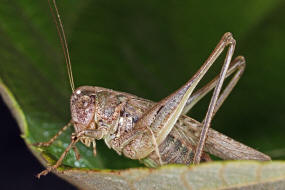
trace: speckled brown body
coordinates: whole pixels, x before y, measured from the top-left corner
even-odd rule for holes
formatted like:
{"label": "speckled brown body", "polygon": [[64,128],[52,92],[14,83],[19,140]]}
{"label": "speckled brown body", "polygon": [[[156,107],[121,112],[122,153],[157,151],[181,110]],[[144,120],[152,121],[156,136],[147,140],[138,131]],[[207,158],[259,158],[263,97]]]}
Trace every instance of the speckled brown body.
{"label": "speckled brown body", "polygon": [[[75,90],[71,98],[71,112],[75,130],[77,134],[83,131],[89,130],[89,132],[82,136],[80,140],[89,147],[91,142],[95,143],[95,139],[104,139],[108,147],[114,149],[118,154],[122,154],[132,159],[141,159],[147,166],[155,167],[161,164],[156,152],[152,151],[145,157],[139,158],[133,157],[133,150],[128,146],[131,142],[138,141],[140,145],[148,147],[152,145],[151,134],[142,136],[138,135],[136,128],[136,124],[144,114],[156,104],[154,102],[126,93],[98,87],[83,86]],[[161,157],[162,164],[176,163],[181,164],[191,164],[195,153],[195,146],[198,141],[200,131],[201,123],[185,115],[181,115],[173,128],[164,140],[159,145],[159,153]],[[254,150],[233,140],[211,129],[209,135],[216,134],[216,138],[210,138],[211,141],[206,145],[206,150],[211,153],[225,159],[239,159],[242,155],[239,156],[219,154],[227,149],[231,149]],[[210,159],[208,154],[203,153],[202,160],[206,161]],[[215,150],[215,142],[221,151],[211,151],[211,145]],[[145,129],[146,133],[149,130]]]}
{"label": "speckled brown body", "polygon": [[[37,175],[39,176],[44,175],[60,166],[66,154],[73,148],[78,153],[75,145],[79,140],[87,146],[93,145],[93,151],[96,156],[96,140],[104,139],[108,147],[114,149],[118,154],[122,154],[129,158],[141,160],[147,165],[153,167],[170,163],[190,164],[189,163],[199,164],[201,160],[210,160],[209,156],[204,152],[208,152],[223,159],[269,160],[271,158],[264,154],[211,129],[210,127],[212,119],[234,87],[237,83],[243,72],[245,67],[245,61],[244,57],[238,55],[232,62],[232,58],[236,43],[231,33],[225,33],[210,56],[193,76],[183,85],[173,93],[156,103],[130,94],[99,87],[84,86],[74,89],[73,79],[71,70],[71,66],[67,59],[68,72],[73,93],[70,100],[72,120],[65,126],[53,137],[48,142],[36,143],[37,146],[48,146],[53,143],[58,136],[70,126],[74,125],[75,131],[71,137],[71,142],[54,165]],[[213,89],[214,91],[205,118],[201,123],[185,115],[197,102]],[[228,47],[225,60],[220,73],[211,81],[203,87],[194,92],[194,90],[218,57]],[[222,91],[223,82],[226,78],[234,73],[232,78]]]}
{"label": "speckled brown body", "polygon": [[[127,157],[132,158],[131,151],[125,149],[130,141],[139,139],[131,139],[136,134],[135,127],[137,121],[142,117],[144,113],[155,105],[155,103],[151,101],[137,97],[137,96],[121,92],[119,92],[108,89],[97,87],[84,86],[75,90],[75,92],[71,98],[71,111],[76,133],[86,130],[93,130],[97,132],[102,131],[101,136],[95,137],[91,135],[87,136],[82,136],[80,140],[89,147],[91,142],[94,142],[94,138],[99,139],[103,138],[110,149],[111,148],[121,155],[122,153]],[[163,142],[159,145],[159,149],[163,164],[174,163],[187,164],[191,164],[194,154],[194,144],[186,138],[180,135],[178,129],[174,128]],[[152,162],[151,166],[156,166],[160,164],[154,150],[148,157],[148,164],[151,158]],[[142,147],[146,143],[152,142],[150,138],[148,142],[141,141]],[[206,160],[209,156],[204,156]]]}

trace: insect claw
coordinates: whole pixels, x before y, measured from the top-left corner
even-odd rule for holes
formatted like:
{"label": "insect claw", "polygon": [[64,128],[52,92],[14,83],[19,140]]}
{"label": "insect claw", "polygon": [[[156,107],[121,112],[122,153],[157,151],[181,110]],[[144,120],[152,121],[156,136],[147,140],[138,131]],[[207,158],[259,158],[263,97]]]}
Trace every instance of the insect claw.
{"label": "insect claw", "polygon": [[45,176],[46,175],[50,172],[52,171],[50,170],[54,169],[52,167],[48,167],[47,169],[43,171],[36,175],[38,176],[36,176],[39,180],[41,176]]}
{"label": "insect claw", "polygon": [[56,170],[57,169],[59,165],[57,164],[55,164],[55,165],[47,167],[47,168],[48,169],[44,170],[38,174],[37,175],[36,177],[39,179],[41,176],[44,176],[51,172],[52,170]]}

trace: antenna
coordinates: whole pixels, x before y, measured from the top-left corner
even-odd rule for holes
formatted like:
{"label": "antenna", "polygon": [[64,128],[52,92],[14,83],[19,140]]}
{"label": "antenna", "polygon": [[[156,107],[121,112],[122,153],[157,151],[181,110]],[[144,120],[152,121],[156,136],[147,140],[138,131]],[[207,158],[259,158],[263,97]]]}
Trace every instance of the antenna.
{"label": "antenna", "polygon": [[[50,0],[48,0],[50,10],[52,14],[54,22],[56,25],[57,32],[59,36],[62,49],[64,53],[65,60],[67,67],[68,74],[70,85],[73,93],[75,89],[72,71],[71,64],[68,47],[64,30],[63,26],[55,0],[51,0],[53,1],[53,8],[52,6]],[[55,9],[55,13],[54,12]],[[56,15],[54,14],[56,13]],[[57,15],[57,19],[56,17]]]}

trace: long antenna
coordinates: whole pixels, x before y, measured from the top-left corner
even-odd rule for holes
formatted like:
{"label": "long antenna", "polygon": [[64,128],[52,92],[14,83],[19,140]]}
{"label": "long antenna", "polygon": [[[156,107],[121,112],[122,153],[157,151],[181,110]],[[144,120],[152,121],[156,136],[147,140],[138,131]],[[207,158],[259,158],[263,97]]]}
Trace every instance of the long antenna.
{"label": "long antenna", "polygon": [[[68,74],[71,88],[74,93],[74,89],[75,91],[73,76],[72,71],[70,58],[69,54],[69,50],[68,47],[64,30],[63,26],[55,0],[53,0],[53,2],[54,10],[51,4],[50,0],[48,0],[49,5],[51,13],[52,13],[53,18],[54,22],[56,25],[57,30],[60,40],[61,45],[63,50],[66,63],[67,67]],[[56,15],[55,16],[54,9],[56,13]],[[57,14],[57,18],[56,20],[56,16]]]}

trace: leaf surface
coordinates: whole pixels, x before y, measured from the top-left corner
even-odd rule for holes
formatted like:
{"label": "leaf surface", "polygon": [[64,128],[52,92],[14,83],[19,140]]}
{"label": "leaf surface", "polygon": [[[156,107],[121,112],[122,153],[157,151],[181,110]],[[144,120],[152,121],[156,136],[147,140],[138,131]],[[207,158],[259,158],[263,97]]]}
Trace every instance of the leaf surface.
{"label": "leaf surface", "polygon": [[135,190],[153,189],[166,190],[200,190],[204,189],[211,190],[216,190],[220,189],[227,190],[249,190],[271,189],[282,190],[285,186],[285,162],[271,162],[263,163],[251,161],[232,161],[230,162],[216,162],[200,165],[195,167],[179,166],[166,166],[156,170],[144,169],[132,169],[120,171],[103,171],[99,172],[93,171],[71,170],[67,170],[63,172],[64,176],[69,179],[74,180],[75,183],[79,183],[87,189],[100,189],[111,190],[115,189],[128,190],[126,189]]}
{"label": "leaf surface", "polygon": [[[285,44],[283,17],[284,2],[280,0],[268,1],[261,0],[244,3],[240,1],[228,2],[229,1],[203,3],[191,1],[167,1],[163,3],[156,1],[135,2],[130,0],[122,2],[111,2],[103,0],[95,1],[88,0],[79,2],[74,0],[67,2],[59,2],[69,44],[74,75],[76,86],[85,85],[94,85],[128,92],[156,101],[166,96],[183,84],[195,72],[210,53],[225,31],[231,31],[235,36],[238,46],[237,51],[248,57],[249,76],[245,75],[245,79],[238,87],[235,101],[229,100],[220,118],[218,113],[214,128],[223,129],[229,136],[240,138],[246,144],[260,148],[261,151],[284,147],[282,131],[284,121],[280,119],[284,113],[284,105],[277,100],[285,96],[285,89],[278,89],[278,77],[282,77],[284,69],[284,58],[278,43]],[[61,50],[54,25],[46,2],[25,0],[11,1],[4,0],[0,7],[0,79],[1,95],[12,111],[22,131],[25,142],[38,158],[46,165],[46,159],[51,163],[57,160],[70,141],[71,129],[64,133],[51,147],[39,149],[31,147],[30,143],[46,141],[70,120],[69,97],[71,93]],[[86,170],[67,170],[63,176],[88,175],[99,184],[100,179],[109,179],[104,175],[117,176],[123,177],[126,183],[134,183],[148,185],[156,183],[155,179],[147,181],[131,179],[136,171],[141,178],[145,174],[150,180],[153,173],[157,174],[162,186],[166,187],[168,180],[162,180],[163,173],[167,172],[181,180],[180,175],[187,168],[179,166],[166,167],[158,170],[138,169],[110,172],[101,169],[124,169],[142,166],[138,161],[130,160],[118,155],[107,148],[104,142],[98,141],[98,155],[93,157],[92,150],[78,143],[81,159],[77,161],[72,150],[64,161],[64,166],[72,168],[85,168]],[[225,167],[222,163],[205,164],[210,171],[213,166]],[[203,118],[204,110],[193,113],[193,117]],[[277,75],[273,70],[273,66],[268,64],[272,59],[277,65]],[[268,79],[261,83],[259,75],[268,71],[272,77],[262,74],[262,78]],[[272,113],[261,112],[262,106],[269,107]],[[257,88],[257,95],[247,99],[254,94],[253,88]],[[268,122],[273,122],[274,129],[268,127]],[[88,173],[87,169],[99,169],[97,171]],[[263,52],[265,59],[261,57],[258,49]],[[272,94],[278,97],[268,101]],[[204,166],[200,166],[196,169],[202,171]],[[281,167],[283,163],[272,163]],[[254,66],[254,62],[258,63],[258,69]],[[250,163],[256,166],[260,163]]]}

